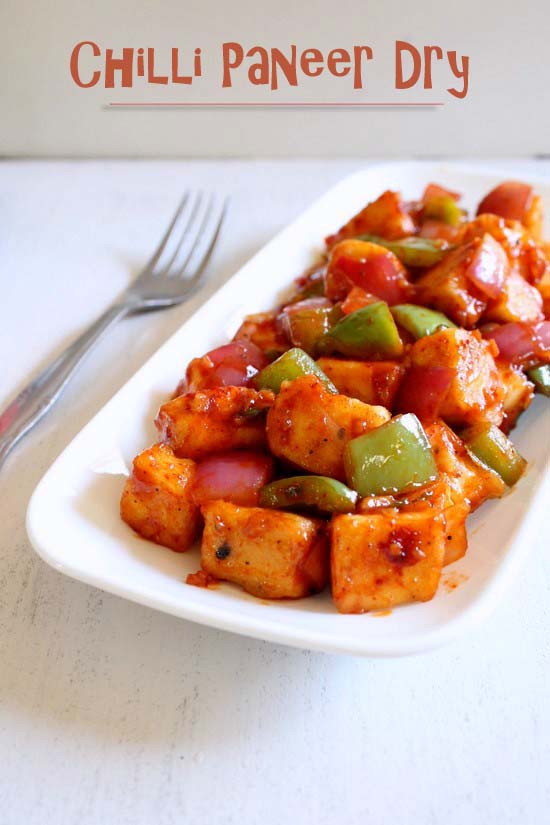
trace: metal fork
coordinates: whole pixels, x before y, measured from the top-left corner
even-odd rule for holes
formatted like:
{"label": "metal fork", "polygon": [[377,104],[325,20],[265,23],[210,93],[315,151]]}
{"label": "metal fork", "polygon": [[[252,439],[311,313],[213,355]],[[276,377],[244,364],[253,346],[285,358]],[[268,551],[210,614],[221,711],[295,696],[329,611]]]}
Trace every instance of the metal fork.
{"label": "metal fork", "polygon": [[17,442],[41,420],[57,400],[81,361],[108,328],[123,317],[140,311],[159,309],[177,305],[188,299],[200,283],[202,272],[215,244],[225,212],[226,199],[198,192],[185,194],[159,245],[142,271],[112,306],[108,309],[60,355],[32,381],[25,387],[0,416],[0,466]]}

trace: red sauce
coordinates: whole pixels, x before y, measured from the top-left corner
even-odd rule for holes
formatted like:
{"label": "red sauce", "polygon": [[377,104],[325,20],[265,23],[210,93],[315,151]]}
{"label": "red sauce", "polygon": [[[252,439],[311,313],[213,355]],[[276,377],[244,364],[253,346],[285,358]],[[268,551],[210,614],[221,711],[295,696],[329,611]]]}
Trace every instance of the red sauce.
{"label": "red sauce", "polygon": [[461,584],[462,584],[468,580],[468,576],[464,574],[453,571],[445,576],[442,580],[443,585],[448,592],[452,592]]}
{"label": "red sauce", "polygon": [[205,588],[218,583],[218,579],[201,569],[195,573],[188,574],[186,578],[186,583],[195,586]]}
{"label": "red sauce", "polygon": [[418,531],[411,530],[404,528],[397,528],[390,533],[386,542],[380,543],[380,549],[386,556],[390,562],[402,566],[410,566],[415,564],[422,560],[425,555],[421,548],[420,535]]}

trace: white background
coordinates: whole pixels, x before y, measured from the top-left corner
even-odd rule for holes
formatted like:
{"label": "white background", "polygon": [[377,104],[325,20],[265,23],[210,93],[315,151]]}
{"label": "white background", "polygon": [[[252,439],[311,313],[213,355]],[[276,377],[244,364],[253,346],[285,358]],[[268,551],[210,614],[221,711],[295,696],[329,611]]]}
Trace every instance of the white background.
{"label": "white background", "polygon": [[[549,0],[461,0],[457,2],[394,0],[276,0],[164,0],[154,3],[143,0],[1,0],[0,13],[0,154],[22,155],[215,156],[374,156],[548,153],[550,127],[548,33],[550,26]],[[249,46],[319,48],[326,52],[332,48],[371,44],[376,58],[369,65],[369,85],[366,92],[352,92],[347,79],[335,80],[324,74],[293,89],[270,93],[241,81],[230,96],[220,88],[219,45],[234,40]],[[186,54],[201,46],[204,58],[204,78],[191,89],[137,86],[132,89],[78,88],[69,76],[69,58],[74,45],[83,40],[92,40],[119,53],[123,47],[155,47],[159,70],[166,67],[172,46]],[[152,99],[181,100],[356,100],[385,101],[444,100],[444,108],[431,110],[386,109],[281,111],[106,110],[108,102]],[[463,101],[446,94],[450,76],[442,62],[434,68],[434,89],[394,92],[394,49],[395,39],[407,40],[419,46],[434,45],[470,56],[470,91]]]}
{"label": "white background", "polygon": [[[550,582],[547,533],[544,529],[524,571],[497,612],[477,632],[442,650],[415,658],[384,661],[302,652],[206,629],[123,601],[73,581],[46,567],[31,551],[23,526],[28,496],[51,461],[110,396],[219,284],[327,187],[364,164],[353,160],[328,162],[0,163],[0,312],[0,407],[116,295],[153,247],[185,186],[222,186],[233,194],[229,217],[209,268],[210,281],[189,306],[123,321],[86,361],[55,411],[20,446],[0,473],[0,818],[2,825],[112,824],[269,825],[292,822],[308,825],[412,825],[544,825],[550,808],[550,702]],[[550,163],[509,163],[512,175],[550,174]]]}

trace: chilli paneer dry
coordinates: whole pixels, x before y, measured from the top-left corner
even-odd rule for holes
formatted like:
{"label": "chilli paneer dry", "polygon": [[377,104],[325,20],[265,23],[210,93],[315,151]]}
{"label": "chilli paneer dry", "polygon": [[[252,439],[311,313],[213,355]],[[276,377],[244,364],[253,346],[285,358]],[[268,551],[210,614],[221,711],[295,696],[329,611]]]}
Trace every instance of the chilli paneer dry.
{"label": "chilli paneer dry", "polygon": [[484,196],[474,217],[467,215],[458,193],[430,183],[418,201],[406,202],[398,192],[385,191],[326,240],[326,248],[317,265],[296,280],[291,297],[275,310],[245,317],[233,340],[191,361],[174,397],[162,405],[157,416],[158,443],[137,456],[121,497],[121,517],[142,537],[178,552],[186,551],[201,537],[201,571],[188,577],[190,585],[226,580],[263,599],[310,597],[330,585],[335,606],[341,613],[360,613],[433,598],[444,566],[462,558],[467,549],[466,517],[489,499],[499,497],[522,476],[526,465],[508,435],[537,392],[550,397],[550,245],[542,240],[542,201],[529,184],[508,180]]}

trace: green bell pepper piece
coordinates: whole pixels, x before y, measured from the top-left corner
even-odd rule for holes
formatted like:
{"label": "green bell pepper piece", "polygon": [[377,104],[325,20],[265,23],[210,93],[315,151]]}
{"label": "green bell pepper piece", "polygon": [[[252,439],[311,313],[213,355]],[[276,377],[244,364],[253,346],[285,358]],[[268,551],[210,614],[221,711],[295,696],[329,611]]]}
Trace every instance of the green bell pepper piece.
{"label": "green bell pepper piece", "polygon": [[387,304],[383,300],[366,306],[346,316],[335,325],[319,342],[319,350],[323,352],[334,352],[350,357],[388,359],[400,357],[403,351],[403,345],[394,320]]}
{"label": "green bell pepper piece", "polygon": [[547,364],[528,370],[527,374],[530,380],[534,383],[536,391],[550,398],[550,365]]}
{"label": "green bell pepper piece", "polygon": [[418,418],[413,413],[406,413],[395,417],[388,422],[348,442],[344,452],[344,462],[347,481],[350,487],[358,491],[362,497],[389,493],[398,494],[429,484],[438,478],[439,472],[427,437]]}
{"label": "green bell pepper piece", "polygon": [[461,436],[467,447],[480,461],[499,474],[508,486],[513,486],[519,479],[525,470],[527,463],[504,433],[495,425],[483,422],[466,429]]}
{"label": "green bell pepper piece", "polygon": [[295,345],[310,354],[315,355],[317,351],[317,345],[320,340],[331,328],[338,319],[340,312],[337,307],[325,307],[314,309],[304,309],[289,313],[287,317],[289,335],[291,340]]}
{"label": "green bell pepper piece", "polygon": [[314,375],[322,381],[328,391],[336,394],[337,390],[335,386],[310,356],[300,348],[292,348],[286,352],[254,376],[251,383],[258,389],[269,389],[275,392],[279,392],[283,381],[290,381],[305,375]]}
{"label": "green bell pepper piece", "polygon": [[412,236],[398,240],[390,241],[380,237],[368,234],[361,234],[356,237],[360,240],[368,241],[384,247],[393,252],[396,256],[405,266],[416,267],[432,267],[441,261],[452,246],[446,241],[430,239]]}
{"label": "green bell pepper piece", "polygon": [[402,327],[413,335],[417,339],[430,335],[436,332],[441,328],[456,328],[456,325],[443,314],[437,311],[412,304],[402,304],[391,307],[391,313],[397,323]]}
{"label": "green bell pepper piece", "polygon": [[342,483],[329,477],[313,476],[297,476],[275,481],[263,487],[260,491],[260,506],[266,507],[299,509],[304,508],[313,509],[322,513],[348,513],[354,511],[358,496],[356,492],[350,489]]}
{"label": "green bell pepper piece", "polygon": [[451,226],[457,227],[462,220],[464,213],[454,198],[448,195],[441,195],[429,199],[425,205],[423,211],[424,217],[439,220]]}

